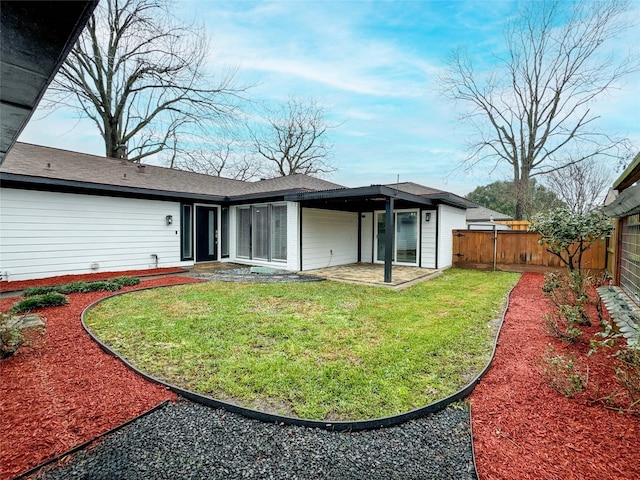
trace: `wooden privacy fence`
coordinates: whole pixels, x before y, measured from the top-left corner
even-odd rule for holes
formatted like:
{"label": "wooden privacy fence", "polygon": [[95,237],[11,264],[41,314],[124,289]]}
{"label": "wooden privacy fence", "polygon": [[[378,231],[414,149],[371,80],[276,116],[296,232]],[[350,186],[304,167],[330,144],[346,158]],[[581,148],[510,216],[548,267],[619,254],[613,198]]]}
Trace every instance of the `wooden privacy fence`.
{"label": "wooden privacy fence", "polygon": [[[566,267],[558,257],[546,251],[545,246],[539,245],[540,234],[526,231],[499,231],[453,230],[453,266],[462,268],[491,269],[522,272],[527,271],[536,271],[541,272],[551,269],[561,269]],[[582,267],[595,273],[605,270],[607,258],[606,242],[594,242],[591,248],[583,254]]]}

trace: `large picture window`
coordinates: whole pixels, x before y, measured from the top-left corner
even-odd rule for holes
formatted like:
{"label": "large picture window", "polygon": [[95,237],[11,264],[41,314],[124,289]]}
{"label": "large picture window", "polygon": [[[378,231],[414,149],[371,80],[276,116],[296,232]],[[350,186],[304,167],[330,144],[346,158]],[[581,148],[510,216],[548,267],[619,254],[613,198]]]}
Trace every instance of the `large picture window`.
{"label": "large picture window", "polygon": [[248,207],[237,207],[237,257],[268,261],[287,261],[287,209],[286,205],[259,205]]}

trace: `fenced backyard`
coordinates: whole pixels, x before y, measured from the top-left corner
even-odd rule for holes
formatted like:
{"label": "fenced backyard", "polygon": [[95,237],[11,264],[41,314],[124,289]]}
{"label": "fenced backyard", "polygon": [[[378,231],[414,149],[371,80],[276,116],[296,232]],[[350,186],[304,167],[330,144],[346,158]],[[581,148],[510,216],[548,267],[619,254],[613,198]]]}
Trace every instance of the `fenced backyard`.
{"label": "fenced backyard", "polygon": [[[519,272],[543,272],[550,269],[556,268],[560,269],[565,267],[557,256],[547,252],[546,248],[538,243],[540,237],[538,233],[516,230],[502,231],[453,230],[453,266],[461,268],[490,269]],[[607,242],[603,240],[594,244],[591,248],[584,253],[582,266],[594,273],[602,273],[607,267]]]}

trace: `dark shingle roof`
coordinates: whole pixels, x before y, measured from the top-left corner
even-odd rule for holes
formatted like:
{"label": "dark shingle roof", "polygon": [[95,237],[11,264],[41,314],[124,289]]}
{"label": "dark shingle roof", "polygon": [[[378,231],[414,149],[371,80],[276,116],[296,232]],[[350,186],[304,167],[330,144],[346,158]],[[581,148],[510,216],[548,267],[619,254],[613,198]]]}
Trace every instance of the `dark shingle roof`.
{"label": "dark shingle roof", "polygon": [[344,187],[340,185],[317,178],[301,174],[296,174],[292,175],[273,178],[245,184],[243,192],[245,194],[270,192],[290,190],[310,190],[314,191],[338,189]]}
{"label": "dark shingle roof", "polygon": [[464,198],[453,193],[429,187],[412,182],[403,182],[396,184],[388,184],[385,186],[401,191],[425,198],[430,198],[436,200],[448,201],[459,206],[463,206],[467,208],[471,208],[476,206],[476,204]]}
{"label": "dark shingle roof", "polygon": [[254,182],[248,182],[149,165],[142,166],[130,162],[69,151],[23,143],[16,143],[0,168],[0,173],[84,183],[170,192],[230,197],[240,195],[296,190],[324,190],[340,187],[339,185],[305,175],[295,175]]}
{"label": "dark shingle roof", "polygon": [[510,216],[481,206],[480,207],[472,208],[467,209],[466,218],[466,222],[484,222],[492,220],[495,221],[509,221],[514,219]]}
{"label": "dark shingle roof", "polygon": [[386,186],[390,188],[396,188],[401,191],[415,195],[422,196],[437,194],[448,193],[447,192],[422,185],[412,182],[401,182],[396,184],[387,184]]}

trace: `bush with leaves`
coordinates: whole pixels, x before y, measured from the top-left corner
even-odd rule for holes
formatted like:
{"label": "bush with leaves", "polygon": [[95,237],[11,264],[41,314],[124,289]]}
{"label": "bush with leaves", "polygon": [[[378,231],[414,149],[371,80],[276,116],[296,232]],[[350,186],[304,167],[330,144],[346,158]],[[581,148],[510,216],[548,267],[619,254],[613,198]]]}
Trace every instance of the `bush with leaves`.
{"label": "bush with leaves", "polygon": [[126,286],[134,286],[139,284],[141,280],[137,277],[131,277],[123,276],[121,277],[112,278],[110,281],[117,284],[122,288]]}
{"label": "bush with leaves", "polygon": [[597,241],[603,241],[604,237],[610,233],[613,227],[609,219],[600,211],[594,211],[584,214],[575,214],[565,208],[561,208],[549,212],[539,213],[532,218],[529,230],[541,234],[540,244],[546,246],[547,251],[556,256],[566,265],[570,272],[576,272],[582,276],[582,260],[584,252],[590,248]]}
{"label": "bush with leaves", "polygon": [[546,314],[543,316],[545,323],[543,326],[543,330],[548,334],[553,337],[568,343],[573,343],[579,338],[582,332],[577,326],[566,317],[559,314]]}
{"label": "bush with leaves", "polygon": [[118,277],[108,280],[89,282],[79,281],[61,285],[29,288],[24,290],[23,295],[27,297],[55,292],[68,295],[74,293],[86,293],[98,291],[115,291],[119,290],[125,286],[133,286],[140,283],[140,279],[136,277],[124,277]]}
{"label": "bush with leaves", "polygon": [[24,313],[41,308],[56,306],[62,306],[67,304],[68,300],[66,296],[57,292],[52,292],[41,295],[33,296],[22,300],[13,305],[10,312],[14,314],[19,313]]}
{"label": "bush with leaves", "polygon": [[574,354],[568,356],[557,353],[553,346],[549,345],[546,350],[542,358],[541,367],[541,372],[550,387],[569,398],[573,397],[577,393],[582,392],[586,386],[586,382],[585,378],[579,370]]}
{"label": "bush with leaves", "polygon": [[619,363],[615,371],[617,380],[627,391],[632,402],[630,410],[640,414],[640,347],[620,349],[616,354],[617,359]]}

